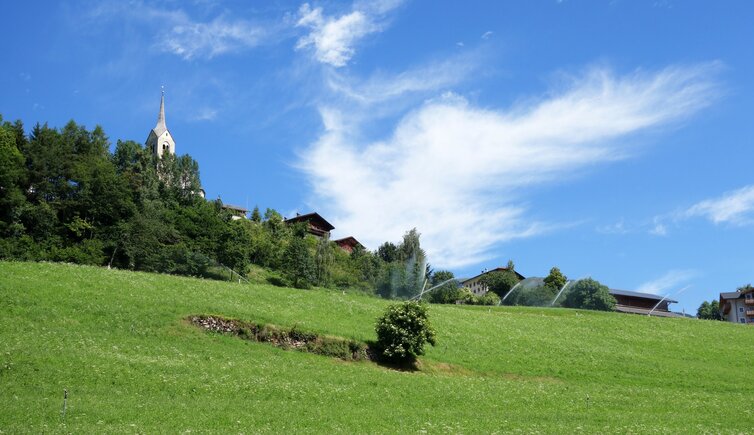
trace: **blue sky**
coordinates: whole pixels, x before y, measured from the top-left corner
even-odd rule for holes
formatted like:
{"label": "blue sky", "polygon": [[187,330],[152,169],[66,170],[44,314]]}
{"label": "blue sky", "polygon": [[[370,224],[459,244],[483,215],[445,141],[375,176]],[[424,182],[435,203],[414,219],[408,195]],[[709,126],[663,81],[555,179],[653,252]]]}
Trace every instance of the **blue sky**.
{"label": "blue sky", "polygon": [[235,204],[275,208],[285,215],[317,210],[336,226],[335,237],[352,235],[373,249],[385,240],[398,241],[405,231],[417,227],[433,266],[469,276],[513,259],[524,276],[543,276],[555,264],[571,278],[591,276],[612,287],[672,295],[679,308],[693,313],[701,302],[754,280],[754,177],[750,168],[754,159],[754,65],[752,3],[660,0],[439,2],[387,0],[346,2],[262,2],[197,0],[157,2],[13,2],[4,7],[1,112],[5,118],[63,126],[70,118],[90,128],[101,124],[111,139],[145,140],[156,120],[161,85],[165,85],[167,121],[179,152],[198,159],[207,196]]}

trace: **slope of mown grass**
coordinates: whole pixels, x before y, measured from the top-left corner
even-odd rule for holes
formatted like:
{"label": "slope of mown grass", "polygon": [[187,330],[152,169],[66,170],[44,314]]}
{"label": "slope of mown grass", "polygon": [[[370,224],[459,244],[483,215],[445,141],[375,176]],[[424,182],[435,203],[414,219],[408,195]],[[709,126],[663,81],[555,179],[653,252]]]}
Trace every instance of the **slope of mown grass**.
{"label": "slope of mown grass", "polygon": [[[438,346],[429,350],[418,373],[399,372],[365,362],[351,363],[204,332],[184,322],[189,314],[216,314],[362,340],[374,339],[373,324],[388,302],[365,296],[318,290],[305,291],[66,265],[0,262],[0,432],[8,432],[263,432],[535,432],[747,432],[752,430],[754,385],[745,377],[754,355],[754,329],[725,323],[552,309],[432,306],[430,314],[438,334]],[[63,388],[70,391],[66,418],[61,418]]]}

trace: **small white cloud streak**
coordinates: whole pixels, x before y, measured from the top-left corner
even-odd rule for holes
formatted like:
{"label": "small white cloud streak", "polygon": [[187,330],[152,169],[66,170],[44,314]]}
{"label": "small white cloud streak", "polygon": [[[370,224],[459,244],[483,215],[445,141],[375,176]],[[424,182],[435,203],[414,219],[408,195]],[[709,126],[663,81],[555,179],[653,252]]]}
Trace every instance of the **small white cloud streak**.
{"label": "small white cloud streak", "polygon": [[107,19],[128,20],[146,23],[154,29],[153,48],[159,51],[173,54],[187,60],[198,58],[203,59],[210,59],[218,55],[255,47],[273,36],[274,30],[242,19],[231,19],[224,15],[220,15],[206,22],[193,19],[182,9],[163,9],[150,6],[140,1],[130,2],[106,2],[99,3],[84,16],[90,21]]}
{"label": "small white cloud streak", "polygon": [[247,48],[258,46],[267,33],[263,28],[242,20],[229,20],[222,16],[205,23],[192,21],[185,17],[175,23],[166,31],[159,33],[155,44],[158,49],[174,54],[188,60],[194,58],[201,58],[210,59],[218,55]]}
{"label": "small white cloud streak", "polygon": [[635,291],[660,295],[664,295],[676,290],[679,285],[690,281],[698,276],[698,274],[695,270],[685,269],[678,270],[671,270],[660,277],[642,284]]}
{"label": "small white cloud streak", "polygon": [[314,48],[314,56],[319,62],[337,67],[344,67],[355,54],[355,46],[364,36],[384,30],[384,25],[381,21],[382,15],[399,5],[400,1],[376,1],[369,3],[355,3],[352,12],[334,18],[325,16],[321,7],[313,8],[306,2],[299,9],[299,19],[295,27],[309,28],[309,33],[299,39],[296,45],[296,49]]}
{"label": "small white cloud streak", "polygon": [[372,105],[384,102],[395,103],[396,99],[424,94],[448,88],[461,82],[477,69],[478,59],[476,53],[457,55],[444,61],[434,62],[393,75],[382,73],[376,73],[364,81],[356,81],[351,78],[336,71],[327,71],[325,81],[329,90],[354,102],[364,105]]}
{"label": "small white cloud streak", "polygon": [[681,119],[706,106],[716,94],[716,87],[711,77],[717,69],[716,63],[688,67],[668,68],[652,74],[642,72],[620,78],[603,69],[594,69],[558,94],[531,106],[506,110],[494,110],[475,107],[453,93],[427,102],[401,119],[390,137],[383,141],[368,141],[360,138],[359,126],[350,121],[348,109],[325,106],[320,109],[326,132],[302,155],[300,166],[308,175],[321,204],[330,204],[328,212],[338,226],[374,248],[384,240],[397,240],[408,228],[417,227],[432,264],[438,267],[462,267],[490,258],[491,250],[504,241],[539,234],[547,227],[528,218],[525,206],[517,202],[524,189],[534,183],[552,182],[585,166],[617,159],[626,154],[620,137]]}
{"label": "small white cloud streak", "polygon": [[754,185],[750,185],[734,191],[726,193],[718,198],[704,200],[690,207],[683,215],[683,217],[693,217],[698,216],[706,218],[716,224],[727,223],[739,225],[748,224],[752,222],[752,218],[751,214],[754,209]]}
{"label": "small white cloud streak", "polygon": [[192,118],[195,121],[210,121],[215,120],[218,112],[216,109],[208,108],[203,108],[198,110]]}

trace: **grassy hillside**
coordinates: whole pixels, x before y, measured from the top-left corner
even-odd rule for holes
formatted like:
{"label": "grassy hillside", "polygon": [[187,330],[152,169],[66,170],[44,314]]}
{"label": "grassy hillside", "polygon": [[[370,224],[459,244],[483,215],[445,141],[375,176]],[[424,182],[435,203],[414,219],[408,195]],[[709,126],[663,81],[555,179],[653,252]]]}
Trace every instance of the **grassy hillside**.
{"label": "grassy hillside", "polygon": [[[0,262],[0,432],[242,432],[506,432],[511,431],[536,432],[750,432],[754,426],[754,383],[748,383],[748,370],[754,360],[754,329],[732,324],[556,309],[432,306],[430,314],[438,334],[438,346],[429,350],[418,373],[397,372],[368,362],[351,363],[204,332],[183,321],[189,314],[216,314],[363,340],[374,339],[373,323],[387,303],[370,297],[329,291],[304,291],[66,265]],[[61,418],[63,388],[70,390],[66,419]]]}

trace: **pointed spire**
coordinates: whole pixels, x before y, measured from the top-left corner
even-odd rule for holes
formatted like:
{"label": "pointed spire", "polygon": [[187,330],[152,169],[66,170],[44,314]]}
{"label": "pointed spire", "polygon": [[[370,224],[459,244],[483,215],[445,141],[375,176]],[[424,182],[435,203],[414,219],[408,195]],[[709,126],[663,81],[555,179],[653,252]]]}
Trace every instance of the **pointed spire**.
{"label": "pointed spire", "polygon": [[164,101],[164,86],[162,86],[161,89],[161,98],[160,109],[157,122],[155,129],[160,129],[161,126],[163,130],[163,132],[166,128],[165,118]]}

